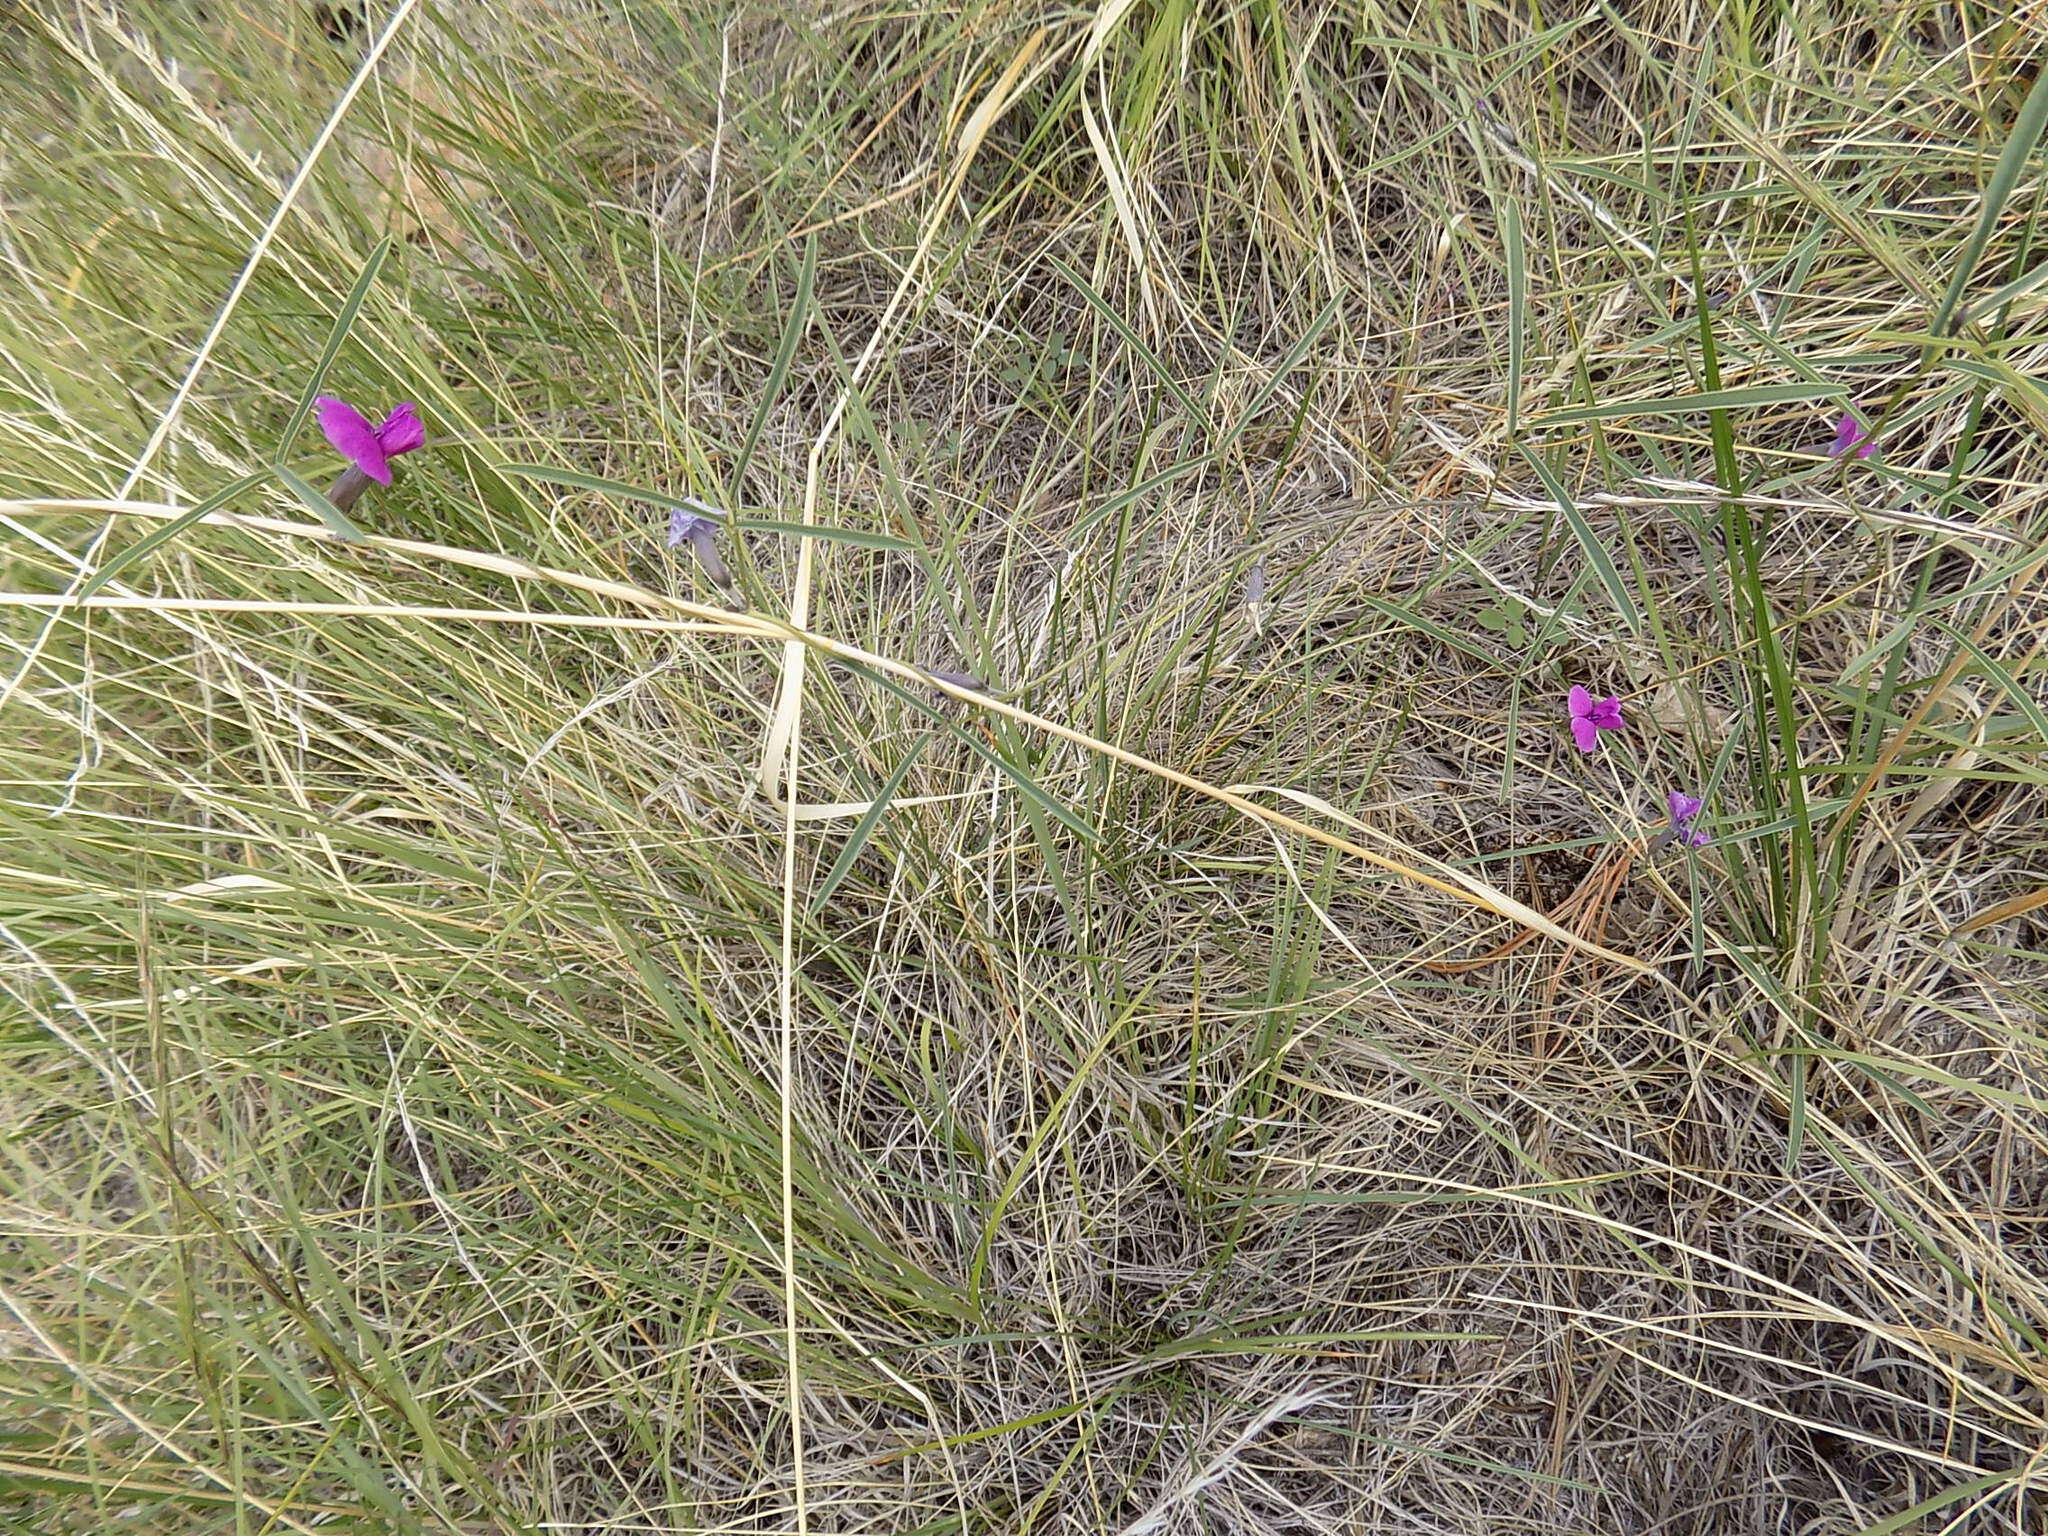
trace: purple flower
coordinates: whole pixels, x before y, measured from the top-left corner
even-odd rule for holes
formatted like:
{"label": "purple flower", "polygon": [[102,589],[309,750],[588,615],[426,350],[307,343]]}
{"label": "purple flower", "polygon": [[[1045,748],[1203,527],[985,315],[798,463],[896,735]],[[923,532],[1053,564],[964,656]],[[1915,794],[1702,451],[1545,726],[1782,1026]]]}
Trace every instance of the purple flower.
{"label": "purple flower", "polygon": [[331,396],[319,396],[316,402],[318,424],[330,443],[363,475],[387,487],[393,480],[388,460],[419,449],[425,441],[424,427],[412,402],[396,405],[380,425],[372,427],[367,418],[346,402]]}
{"label": "purple flower", "polygon": [[1573,686],[1569,694],[1570,727],[1575,741],[1580,751],[1590,753],[1596,749],[1600,730],[1621,730],[1623,723],[1618,697],[1612,696],[1596,701],[1583,686]]}
{"label": "purple flower", "polygon": [[1689,847],[1703,847],[1710,841],[1709,833],[1695,827],[1693,823],[1703,809],[1703,800],[1674,790],[1667,793],[1667,804],[1671,823],[1652,845],[1653,852],[1675,841]]}
{"label": "purple flower", "polygon": [[1852,451],[1858,459],[1868,459],[1876,453],[1877,447],[1872,434],[1860,421],[1853,412],[1844,412],[1836,424],[1834,441],[1826,450],[1829,457],[1838,458]]}
{"label": "purple flower", "polygon": [[1666,794],[1671,824],[1667,836],[1691,847],[1705,846],[1710,840],[1708,833],[1693,826],[1694,821],[1703,809],[1703,801],[1675,790]]}

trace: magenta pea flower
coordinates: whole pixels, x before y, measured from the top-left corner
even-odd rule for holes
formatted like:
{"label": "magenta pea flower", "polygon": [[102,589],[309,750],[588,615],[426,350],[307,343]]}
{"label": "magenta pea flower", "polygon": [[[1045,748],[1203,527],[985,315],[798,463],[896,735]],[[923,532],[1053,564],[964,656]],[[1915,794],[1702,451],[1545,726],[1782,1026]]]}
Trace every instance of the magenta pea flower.
{"label": "magenta pea flower", "polygon": [[1604,730],[1620,730],[1623,725],[1619,699],[1611,696],[1596,701],[1584,687],[1575,685],[1569,692],[1570,729],[1580,751],[1590,753],[1596,749],[1599,733]]}
{"label": "magenta pea flower", "polygon": [[424,428],[414,404],[404,402],[394,407],[381,424],[373,428],[367,418],[346,402],[332,396],[321,396],[316,400],[318,425],[333,447],[370,479],[387,486],[393,482],[388,460],[419,449],[425,441]]}
{"label": "magenta pea flower", "polygon": [[366,417],[342,399],[323,395],[316,399],[318,424],[331,445],[351,463],[333,483],[327,493],[329,501],[344,514],[373,482],[388,486],[393,481],[389,460],[422,447],[425,439],[424,427],[413,403],[402,403],[393,408],[380,425],[372,426]]}
{"label": "magenta pea flower", "polygon": [[1703,809],[1702,799],[1674,790],[1667,793],[1667,805],[1671,824],[1653,841],[1651,852],[1659,850],[1673,842],[1694,848],[1705,846],[1710,840],[1709,833],[1692,825]]}
{"label": "magenta pea flower", "polygon": [[1868,459],[1876,453],[1877,445],[1870,430],[1866,428],[1853,412],[1844,412],[1836,423],[1834,440],[1826,451],[1829,458],[1839,458],[1851,451],[1858,459]]}

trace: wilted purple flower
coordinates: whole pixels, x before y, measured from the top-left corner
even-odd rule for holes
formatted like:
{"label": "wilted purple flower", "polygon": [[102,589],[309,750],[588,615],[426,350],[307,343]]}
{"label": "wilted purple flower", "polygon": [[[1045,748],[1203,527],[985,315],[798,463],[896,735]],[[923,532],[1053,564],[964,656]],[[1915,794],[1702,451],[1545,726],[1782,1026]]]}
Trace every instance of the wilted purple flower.
{"label": "wilted purple flower", "polygon": [[673,549],[705,532],[712,530],[715,526],[711,519],[681,507],[671,509],[666,540],[667,546]]}
{"label": "wilted purple flower", "polygon": [[716,546],[715,537],[717,523],[714,518],[684,505],[671,507],[666,538],[667,547],[674,549],[688,542],[707,577],[730,595],[737,597],[736,585]]}
{"label": "wilted purple flower", "polygon": [[1829,457],[1836,458],[1853,451],[1856,458],[1867,459],[1876,453],[1877,447],[1872,434],[1861,422],[1853,412],[1844,412],[1836,424],[1834,441],[1826,450]]}
{"label": "wilted purple flower", "polygon": [[1589,753],[1596,749],[1600,730],[1621,730],[1623,723],[1618,697],[1611,696],[1596,701],[1583,686],[1573,686],[1569,694],[1570,727],[1575,741],[1581,751]]}

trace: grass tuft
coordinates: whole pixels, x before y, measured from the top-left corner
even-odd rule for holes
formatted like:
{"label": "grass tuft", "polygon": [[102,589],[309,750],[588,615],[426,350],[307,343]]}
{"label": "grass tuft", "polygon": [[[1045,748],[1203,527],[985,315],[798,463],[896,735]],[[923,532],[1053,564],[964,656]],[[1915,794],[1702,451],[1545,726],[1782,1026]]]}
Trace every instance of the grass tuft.
{"label": "grass tuft", "polygon": [[[0,778],[0,1521],[53,1532],[1538,1532],[1853,1533],[2039,1530],[2048,1426],[2044,493],[2043,58],[2038,27],[1974,6],[1655,2],[1583,11],[1158,0],[1062,11],[983,0],[942,11],[515,0],[493,7],[128,3],[0,14]],[[309,402],[323,389],[377,412],[417,401],[429,440],[338,524]],[[662,534],[683,498],[717,510],[732,592]],[[1628,725],[1582,755],[1562,727],[1568,688],[1619,695]],[[1669,789],[1703,796],[1707,848],[1658,847]],[[1846,408],[1875,428],[1874,458],[1826,456]]]}

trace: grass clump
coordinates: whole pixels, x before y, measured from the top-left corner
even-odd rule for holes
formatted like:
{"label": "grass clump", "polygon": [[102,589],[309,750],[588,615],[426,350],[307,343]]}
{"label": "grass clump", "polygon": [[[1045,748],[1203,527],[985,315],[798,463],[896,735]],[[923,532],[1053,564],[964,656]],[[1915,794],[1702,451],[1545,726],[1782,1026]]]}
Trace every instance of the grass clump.
{"label": "grass clump", "polygon": [[[2041,1522],[2044,1365],[2042,493],[2040,40],[2023,22],[1969,7],[1663,3],[1626,12],[1274,4],[786,10],[513,2],[495,12],[146,4],[10,17],[0,69],[0,471],[6,658],[0,1512],[42,1531],[2029,1531]],[[375,412],[416,400],[429,436],[335,533],[316,490],[336,468],[304,414],[320,386]],[[683,494],[725,510],[732,600],[661,536]],[[1570,686],[1620,698],[1626,726],[1581,755],[1562,718]],[[1707,848],[1654,847],[1671,789],[1703,797]],[[1874,431],[1872,457],[1824,453],[1846,409]]]}

